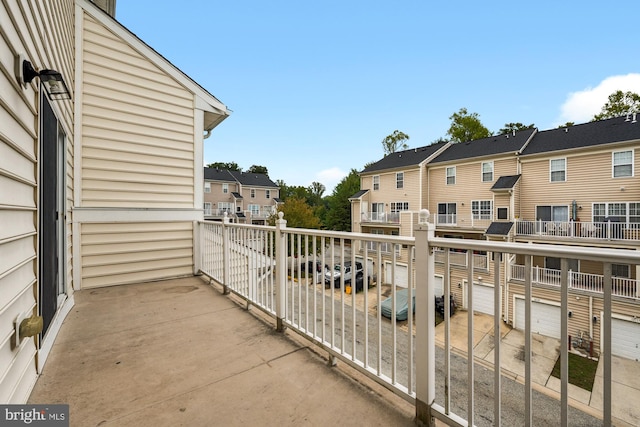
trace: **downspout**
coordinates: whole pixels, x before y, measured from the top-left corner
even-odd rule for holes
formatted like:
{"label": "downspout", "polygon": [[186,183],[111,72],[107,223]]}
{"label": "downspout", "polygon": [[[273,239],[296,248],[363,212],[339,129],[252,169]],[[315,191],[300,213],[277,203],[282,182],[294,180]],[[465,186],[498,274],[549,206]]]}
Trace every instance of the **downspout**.
{"label": "downspout", "polygon": [[212,129],[207,129],[206,132],[207,133],[203,135],[203,139],[206,139],[210,137],[212,132]]}

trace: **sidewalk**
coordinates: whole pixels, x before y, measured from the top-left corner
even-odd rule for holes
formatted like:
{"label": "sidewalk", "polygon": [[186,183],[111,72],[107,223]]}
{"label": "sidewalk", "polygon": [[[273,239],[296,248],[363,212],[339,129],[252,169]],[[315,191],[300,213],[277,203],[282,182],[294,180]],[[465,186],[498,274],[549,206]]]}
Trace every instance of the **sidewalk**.
{"label": "sidewalk", "polygon": [[[640,426],[640,387],[640,362],[613,356],[612,361],[613,365],[612,370],[613,383],[612,388],[612,411],[616,420],[616,426]],[[559,379],[550,375],[560,352],[560,340],[533,333],[532,342],[532,381],[534,389],[558,399],[561,387]],[[501,347],[501,362],[503,374],[523,383],[525,370],[524,357],[524,333],[501,322],[500,334],[502,338]],[[494,357],[493,344],[494,335],[493,316],[474,312],[474,354],[477,361],[492,369]],[[602,417],[602,404],[603,364],[601,359],[598,365],[592,393],[569,383],[570,404],[575,407],[598,418]],[[450,319],[450,342],[453,352],[466,356],[468,339],[467,312],[460,311]],[[444,322],[436,327],[436,344],[444,347]]]}

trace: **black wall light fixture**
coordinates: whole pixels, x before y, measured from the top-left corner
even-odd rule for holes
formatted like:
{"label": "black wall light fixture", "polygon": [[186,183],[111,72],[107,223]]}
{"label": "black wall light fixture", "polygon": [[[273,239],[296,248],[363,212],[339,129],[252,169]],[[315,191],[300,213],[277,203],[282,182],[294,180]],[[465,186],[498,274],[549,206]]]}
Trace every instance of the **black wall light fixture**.
{"label": "black wall light fixture", "polygon": [[71,97],[70,92],[68,89],[60,72],[54,70],[46,69],[38,71],[35,70],[30,61],[27,60],[20,54],[17,59],[16,68],[16,72],[19,83],[25,86],[29,83],[36,77],[38,76],[51,100],[70,99]]}

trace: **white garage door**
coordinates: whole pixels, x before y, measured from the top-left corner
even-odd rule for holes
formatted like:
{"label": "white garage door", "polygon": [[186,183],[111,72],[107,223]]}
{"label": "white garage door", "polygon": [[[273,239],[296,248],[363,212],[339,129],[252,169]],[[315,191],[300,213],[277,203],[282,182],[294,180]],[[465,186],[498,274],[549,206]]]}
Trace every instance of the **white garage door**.
{"label": "white garage door", "polygon": [[[531,308],[531,324],[532,332],[534,333],[559,339],[561,335],[560,315],[561,311],[560,307],[546,303],[533,301]],[[515,328],[524,331],[525,327],[525,304],[523,298],[516,298],[515,311]]]}
{"label": "white garage door", "polygon": [[[493,307],[494,300],[493,296],[495,287],[477,283],[474,283],[473,288],[473,307],[474,311],[492,315],[494,314],[494,305]],[[468,286],[465,282],[465,294],[463,304],[464,308],[468,310],[468,300],[467,298]]]}
{"label": "white garage door", "polygon": [[[396,264],[395,267],[395,282],[394,282],[396,286],[406,288],[408,285],[408,268],[406,265],[402,265]],[[392,262],[385,262],[385,284],[392,284]]]}
{"label": "white garage door", "polygon": [[638,361],[640,360],[640,324],[638,323],[620,319],[612,318],[612,354],[626,358]]}

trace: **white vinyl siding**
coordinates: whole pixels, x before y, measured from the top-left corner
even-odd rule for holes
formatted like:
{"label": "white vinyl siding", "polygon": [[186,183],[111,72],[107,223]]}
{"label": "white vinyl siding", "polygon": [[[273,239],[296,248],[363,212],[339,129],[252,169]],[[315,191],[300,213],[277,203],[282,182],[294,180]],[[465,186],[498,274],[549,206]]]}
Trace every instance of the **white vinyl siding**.
{"label": "white vinyl siding", "polygon": [[82,207],[163,207],[186,208],[194,206],[194,96],[170,76],[86,13],[84,23],[83,87],[82,108],[83,116]]}
{"label": "white vinyl siding", "polygon": [[[38,262],[36,250],[38,246],[38,187],[41,183],[39,176],[39,126],[41,109],[38,91],[40,81],[36,79],[24,89],[14,78],[15,53],[23,53],[35,67],[55,69],[61,73],[68,87],[72,89],[74,81],[74,13],[75,5],[73,0],[61,0],[53,2],[23,2],[14,0],[0,3],[0,19],[2,23],[2,36],[0,40],[0,67],[4,72],[0,74],[0,97],[3,101],[0,107],[0,259],[0,347],[0,403],[25,404],[37,377],[37,361],[42,367],[45,358],[36,345],[37,338],[24,339],[16,348],[13,334],[15,318],[21,313],[38,313],[39,284],[36,277]],[[70,208],[73,197],[73,126],[73,104],[71,100],[53,101],[54,113],[67,134],[65,157],[67,163],[65,213],[69,220],[64,224],[68,234],[60,244],[69,265],[62,272],[68,288],[72,289],[71,267]],[[55,331],[50,327],[41,344],[55,339]]]}
{"label": "white vinyl siding", "polygon": [[150,222],[148,223],[86,223],[82,225],[82,288],[90,288],[176,277],[193,274],[193,222]]}
{"label": "white vinyl siding", "polygon": [[550,182],[562,182],[566,181],[566,158],[562,158],[560,159],[551,159],[549,164],[550,170]]}
{"label": "white vinyl siding", "polygon": [[625,177],[634,177],[634,150],[627,150],[625,151],[618,151],[612,153],[612,173],[614,178]]}

